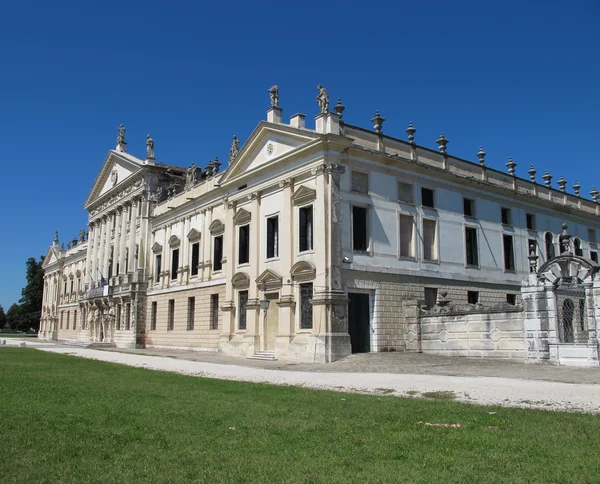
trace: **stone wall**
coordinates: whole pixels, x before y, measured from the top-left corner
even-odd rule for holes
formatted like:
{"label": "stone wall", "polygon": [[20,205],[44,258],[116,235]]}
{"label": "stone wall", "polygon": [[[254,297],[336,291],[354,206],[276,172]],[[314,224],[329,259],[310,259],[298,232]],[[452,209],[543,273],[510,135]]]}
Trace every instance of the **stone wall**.
{"label": "stone wall", "polygon": [[460,307],[454,307],[445,312],[439,312],[440,308],[436,306],[432,311],[422,312],[419,322],[420,336],[420,345],[423,353],[451,356],[481,357],[492,358],[521,359],[525,357],[525,351],[522,308],[518,307],[512,308],[499,306],[491,309],[486,309],[479,305],[468,305]]}

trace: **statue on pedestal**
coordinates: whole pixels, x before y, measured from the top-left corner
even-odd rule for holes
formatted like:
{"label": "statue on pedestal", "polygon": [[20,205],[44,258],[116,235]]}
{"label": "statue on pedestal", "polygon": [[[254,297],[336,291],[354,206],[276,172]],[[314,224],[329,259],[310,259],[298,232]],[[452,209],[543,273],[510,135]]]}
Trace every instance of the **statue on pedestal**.
{"label": "statue on pedestal", "polygon": [[84,242],[86,237],[86,233],[85,229],[81,229],[79,233],[79,243],[83,243]]}
{"label": "statue on pedestal", "polygon": [[122,123],[118,128],[117,145],[126,144],[125,137],[126,128],[125,127]]}
{"label": "statue on pedestal", "polygon": [[188,167],[188,168],[186,172],[186,180],[185,189],[187,189],[191,188],[194,184],[196,180],[196,173],[197,167],[194,162]]}
{"label": "statue on pedestal", "polygon": [[274,84],[268,91],[270,95],[271,108],[272,107],[279,107],[279,99],[278,86]]}
{"label": "statue on pedestal", "polygon": [[238,138],[234,134],[232,143],[229,154],[229,164],[230,164],[234,161],[237,156],[239,152],[239,142]]}
{"label": "statue on pedestal", "polygon": [[147,150],[147,159],[152,160],[155,158],[154,151],[154,142],[149,133],[147,136],[146,144]]}
{"label": "statue on pedestal", "polygon": [[318,105],[322,114],[325,114],[329,112],[329,95],[327,91],[320,83],[317,87],[319,93],[316,99]]}

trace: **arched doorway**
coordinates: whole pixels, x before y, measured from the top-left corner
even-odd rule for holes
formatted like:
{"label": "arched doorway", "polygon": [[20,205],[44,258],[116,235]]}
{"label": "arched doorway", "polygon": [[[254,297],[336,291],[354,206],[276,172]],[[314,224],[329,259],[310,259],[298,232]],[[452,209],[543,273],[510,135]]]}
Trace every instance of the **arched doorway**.
{"label": "arched doorway", "polygon": [[576,277],[563,277],[557,280],[555,289],[556,299],[556,306],[558,325],[558,338],[560,343],[586,343],[588,340],[588,331],[587,310],[585,289],[580,279]]}

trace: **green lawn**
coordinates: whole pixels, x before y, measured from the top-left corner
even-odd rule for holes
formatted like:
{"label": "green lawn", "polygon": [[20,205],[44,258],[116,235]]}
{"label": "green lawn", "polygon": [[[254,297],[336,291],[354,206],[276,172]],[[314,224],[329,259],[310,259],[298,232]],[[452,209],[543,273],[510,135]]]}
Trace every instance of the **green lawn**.
{"label": "green lawn", "polygon": [[37,333],[35,334],[25,334],[5,333],[0,333],[0,339],[9,338],[19,338],[23,339],[28,338],[37,338]]}
{"label": "green lawn", "polygon": [[[448,399],[435,401],[317,391],[295,388],[212,380],[132,368],[28,349],[0,348],[0,482],[258,482],[293,483],[440,482],[600,482],[600,416],[461,405]],[[420,421],[463,424],[461,429],[434,428],[416,424]]]}

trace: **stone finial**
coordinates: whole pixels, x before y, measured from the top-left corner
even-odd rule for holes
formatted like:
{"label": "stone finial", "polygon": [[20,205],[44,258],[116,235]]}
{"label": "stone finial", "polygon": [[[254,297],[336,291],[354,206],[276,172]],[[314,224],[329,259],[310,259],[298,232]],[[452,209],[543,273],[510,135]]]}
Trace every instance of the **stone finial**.
{"label": "stone finial", "polygon": [[237,156],[239,152],[239,141],[236,135],[234,135],[229,153],[229,164],[230,164],[234,161]]}
{"label": "stone finial", "polygon": [[413,127],[412,121],[410,121],[409,124],[408,128],[404,131],[407,133],[409,142],[412,144],[414,144],[414,135],[416,131],[416,128]]}
{"label": "stone finial", "polygon": [[509,157],[509,161],[504,165],[507,166],[509,174],[514,177],[516,176],[515,173],[515,167],[518,165],[512,159],[512,157]]}
{"label": "stone finial", "polygon": [[341,103],[341,98],[338,98],[336,105],[334,106],[334,110],[338,115],[340,119],[342,119],[344,110],[345,110],[345,106]]}
{"label": "stone finial", "polygon": [[374,124],[374,130],[379,134],[380,132],[381,134],[383,122],[386,120],[380,114],[379,110],[377,110],[375,115],[371,120]]}
{"label": "stone finial", "polygon": [[436,141],[439,147],[439,151],[442,153],[446,154],[446,146],[449,142],[449,140],[445,138],[443,132],[442,132],[440,136]]}
{"label": "stone finial", "polygon": [[219,171],[219,167],[220,167],[222,163],[220,162],[219,161],[218,156],[215,156],[215,160],[212,162],[213,168],[213,175],[217,174]]}
{"label": "stone finial", "polygon": [[528,257],[530,268],[530,273],[535,273],[537,272],[538,264],[538,259],[539,257],[537,253],[537,244],[535,241],[531,241],[529,245],[529,253]]}
{"label": "stone finial", "polygon": [[274,84],[268,91],[270,95],[270,99],[271,107],[279,107],[279,97],[278,86]]}
{"label": "stone finial", "polygon": [[571,253],[571,235],[567,232],[568,226],[565,222],[562,225],[562,230],[559,236],[559,243],[561,251],[561,254],[566,253]]}
{"label": "stone finial", "polygon": [[598,201],[598,196],[600,193],[596,189],[594,185],[591,191],[590,192],[591,197],[592,195],[592,199],[596,202]]}
{"label": "stone finial", "polygon": [[125,152],[126,150],[126,143],[127,145],[125,138],[126,129],[124,125],[120,124],[121,125],[117,127],[118,131],[117,140],[117,148],[116,146],[117,151]]}
{"label": "stone finial", "polygon": [[581,185],[577,182],[579,181],[575,181],[575,183],[573,186],[574,194],[578,197],[580,197],[580,193]]}
{"label": "stone finial", "polygon": [[320,84],[317,87],[319,93],[316,99],[316,101],[319,106],[321,114],[325,114],[329,112],[329,95],[327,90]]}
{"label": "stone finial", "polygon": [[546,169],[545,173],[542,178],[544,179],[546,187],[550,188],[551,186],[552,175],[549,174],[547,170]]}
{"label": "stone finial", "polygon": [[528,171],[530,178],[531,182],[535,184],[536,182],[536,174],[537,172],[532,164],[529,170]]}
{"label": "stone finial", "polygon": [[562,192],[566,192],[566,188],[567,182],[563,177],[562,174],[557,182],[558,186],[559,184],[560,189]]}
{"label": "stone finial", "polygon": [[480,145],[479,150],[477,153],[477,156],[479,160],[479,164],[482,166],[485,166],[485,159],[486,153],[482,148]]}
{"label": "stone finial", "polygon": [[150,135],[151,134],[147,134],[146,144],[147,152],[147,157],[145,157],[149,160],[153,160],[155,159],[154,148],[154,142]]}
{"label": "stone finial", "polygon": [[59,235],[58,231],[55,231],[53,242],[54,247],[55,246],[58,246],[59,240]]}

